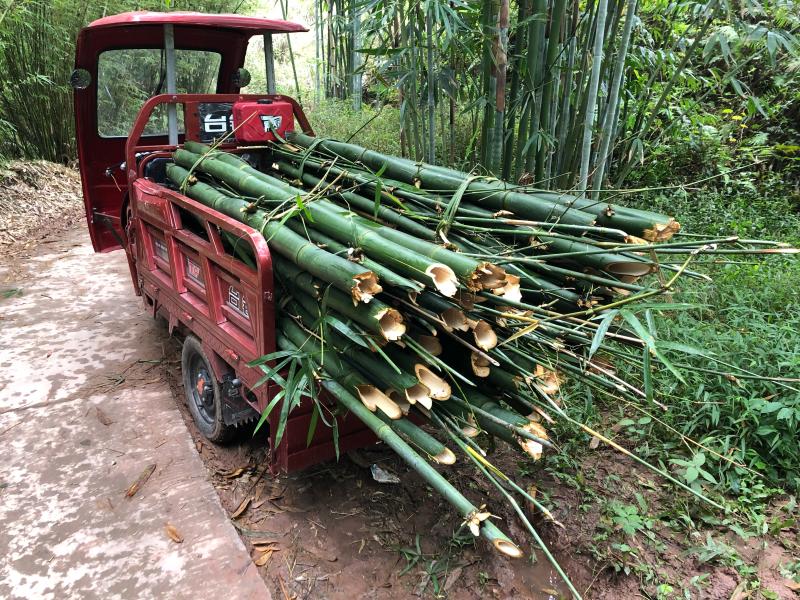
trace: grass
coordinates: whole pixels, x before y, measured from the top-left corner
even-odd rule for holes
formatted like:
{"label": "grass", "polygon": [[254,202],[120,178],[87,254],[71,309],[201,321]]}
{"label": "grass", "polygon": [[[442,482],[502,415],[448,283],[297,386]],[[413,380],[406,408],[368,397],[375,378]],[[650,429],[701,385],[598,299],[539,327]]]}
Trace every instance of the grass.
{"label": "grass", "polygon": [[318,136],[350,141],[377,151],[400,156],[401,152],[399,131],[400,127],[400,116],[398,108],[388,105],[377,108],[370,105],[364,105],[361,111],[355,111],[349,103],[333,100],[323,100],[308,111],[312,126]]}
{"label": "grass", "polygon": [[[761,474],[736,467],[706,451],[701,457],[681,443],[676,433],[639,414],[628,424],[629,414],[618,406],[599,408],[591,400],[583,403],[584,418],[615,419],[649,459],[669,464],[691,484],[736,496],[765,477],[770,486],[800,490],[800,450],[794,436],[800,419],[800,386],[781,386],[765,381],[738,379],[687,369],[682,383],[666,370],[657,370],[654,379],[657,396],[671,408],[667,413],[658,415],[667,425]],[[765,260],[731,257],[732,264],[707,264],[701,269],[713,277],[714,283],[689,282],[671,300],[694,304],[695,309],[662,313],[657,320],[659,337],[701,349],[714,358],[768,377],[800,377],[800,262],[794,257],[771,257]],[[701,188],[657,190],[624,197],[625,204],[676,215],[686,232],[713,236],[736,235],[745,238],[772,239],[800,245],[800,197],[784,184],[781,173],[743,171],[731,176],[711,180]],[[309,111],[318,135],[351,141],[388,154],[400,154],[399,109],[388,104],[379,109],[369,105],[355,112],[347,102],[326,99]],[[732,369],[705,357],[685,355],[679,358],[691,366],[728,372]]]}
{"label": "grass", "polygon": [[[693,557],[700,564],[728,566],[735,569],[748,588],[766,598],[770,592],[760,590],[755,568],[730,545],[755,535],[767,543],[775,543],[785,518],[776,513],[776,501],[800,490],[800,447],[796,441],[800,416],[800,385],[726,376],[697,370],[709,369],[727,373],[736,367],[767,377],[800,378],[800,262],[796,256],[757,258],[732,256],[722,264],[709,262],[695,268],[712,276],[713,283],[688,281],[668,301],[690,303],[692,309],[655,312],[658,337],[701,349],[704,355],[676,354],[674,360],[685,364],[682,382],[665,369],[655,369],[654,378],[655,396],[669,407],[667,412],[648,406],[656,419],[631,410],[618,401],[596,398],[582,390],[571,390],[567,401],[577,418],[614,434],[616,439],[647,460],[661,465],[693,487],[716,498],[723,498],[730,510],[724,515],[713,513],[656,484],[643,498],[632,490],[641,489],[642,478],[609,475],[603,483],[587,476],[598,456],[589,449],[589,437],[576,430],[560,432],[561,451],[538,463],[520,463],[520,473],[542,478],[544,470],[581,494],[578,511],[599,513],[594,539],[588,550],[598,562],[639,577],[641,588],[655,598],[703,595],[709,576],[700,572],[686,581],[662,580],[658,563],[667,556],[661,531],[670,530],[674,538],[670,551]],[[716,236],[737,235],[743,238],[772,239],[800,246],[800,198],[780,173],[741,172],[689,190],[674,188],[626,196],[622,203],[678,216],[685,232]],[[342,103],[327,101],[311,112],[318,135],[347,139],[357,130],[353,142],[390,154],[400,154],[398,110],[388,106],[379,112],[368,106],[358,114]],[[702,447],[686,442],[682,435],[698,442]]]}
{"label": "grass", "polygon": [[[693,303],[696,309],[674,312],[659,321],[659,336],[701,349],[717,359],[766,377],[800,377],[800,263],[794,256],[752,260],[746,257],[736,259],[740,264],[709,265],[704,269],[714,280],[713,284],[691,283],[676,294],[675,301]],[[760,473],[772,486],[800,490],[800,451],[795,437],[800,417],[800,384],[780,386],[772,382],[727,377],[686,369],[684,385],[665,373],[657,374],[658,389],[670,409],[665,420],[676,429]],[[678,215],[686,231],[714,236],[731,234],[758,239],[772,239],[800,245],[800,206],[792,193],[773,181],[773,186],[734,195],[724,188],[690,193],[679,191],[639,200],[639,204]],[[705,468],[719,484],[718,489],[738,496],[744,487],[760,479],[752,473],[707,455]],[[689,362],[697,367],[728,372],[732,369],[707,358],[695,356]],[[675,449],[665,440],[663,449],[671,454]]]}

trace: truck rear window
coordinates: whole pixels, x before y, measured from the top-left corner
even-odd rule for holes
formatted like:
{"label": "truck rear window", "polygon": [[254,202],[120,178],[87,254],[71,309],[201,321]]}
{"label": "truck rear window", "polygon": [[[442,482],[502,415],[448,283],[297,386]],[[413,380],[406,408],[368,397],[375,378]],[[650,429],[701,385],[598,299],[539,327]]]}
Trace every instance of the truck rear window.
{"label": "truck rear window", "polygon": [[[147,99],[160,93],[166,93],[166,58],[161,49],[121,49],[103,52],[99,57],[98,70],[98,134],[103,137],[127,136],[140,109]],[[176,83],[177,93],[216,93],[221,57],[217,52],[176,49]],[[145,135],[165,135],[167,131],[167,106],[160,106],[153,113],[144,131]],[[179,104],[178,114],[179,130],[184,131],[182,108]]]}

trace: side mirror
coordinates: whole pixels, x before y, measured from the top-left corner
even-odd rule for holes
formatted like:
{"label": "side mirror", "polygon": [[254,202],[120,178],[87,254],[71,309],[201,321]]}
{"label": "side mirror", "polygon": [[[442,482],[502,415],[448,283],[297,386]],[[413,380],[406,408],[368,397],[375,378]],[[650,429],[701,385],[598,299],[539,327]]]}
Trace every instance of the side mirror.
{"label": "side mirror", "polygon": [[72,88],[76,90],[82,90],[88,88],[92,81],[92,77],[88,70],[81,68],[73,70],[70,76],[69,82]]}
{"label": "side mirror", "polygon": [[233,74],[232,78],[232,82],[233,86],[239,88],[246,87],[251,81],[251,74],[247,69],[243,68],[238,68]]}

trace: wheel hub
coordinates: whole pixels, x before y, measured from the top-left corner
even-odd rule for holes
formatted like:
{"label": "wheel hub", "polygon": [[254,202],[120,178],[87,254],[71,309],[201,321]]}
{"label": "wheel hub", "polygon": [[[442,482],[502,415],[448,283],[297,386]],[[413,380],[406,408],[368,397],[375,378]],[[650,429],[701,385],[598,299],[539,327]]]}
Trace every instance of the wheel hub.
{"label": "wheel hub", "polygon": [[203,420],[209,423],[213,422],[215,415],[215,401],[214,389],[211,383],[211,375],[202,362],[198,361],[200,364],[196,363],[194,371],[194,387],[192,395],[195,404]]}

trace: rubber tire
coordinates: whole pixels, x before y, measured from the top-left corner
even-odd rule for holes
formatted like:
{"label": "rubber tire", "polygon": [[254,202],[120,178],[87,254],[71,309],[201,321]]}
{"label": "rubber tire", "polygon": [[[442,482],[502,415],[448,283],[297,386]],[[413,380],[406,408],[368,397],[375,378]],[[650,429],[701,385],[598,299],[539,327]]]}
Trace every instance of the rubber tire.
{"label": "rubber tire", "polygon": [[[198,429],[209,441],[218,444],[222,444],[231,440],[235,435],[237,431],[235,427],[225,425],[223,418],[221,398],[222,398],[221,389],[219,383],[213,375],[211,364],[202,347],[200,340],[192,335],[188,335],[184,341],[181,359],[182,375],[187,405]],[[211,383],[213,390],[213,414],[210,424],[200,413],[193,396],[196,384],[192,380],[192,364],[195,359],[199,359],[204,365],[205,369],[211,376]]]}

